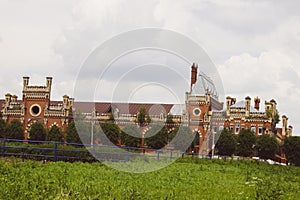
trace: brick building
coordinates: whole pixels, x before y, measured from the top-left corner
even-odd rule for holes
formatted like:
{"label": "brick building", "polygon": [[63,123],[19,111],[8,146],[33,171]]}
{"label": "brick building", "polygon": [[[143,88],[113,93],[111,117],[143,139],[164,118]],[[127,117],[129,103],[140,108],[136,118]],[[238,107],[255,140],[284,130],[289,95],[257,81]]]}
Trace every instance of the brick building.
{"label": "brick building", "polygon": [[54,125],[61,127],[62,131],[66,130],[68,124],[72,117],[72,108],[74,99],[64,94],[62,101],[51,101],[51,93],[52,77],[46,77],[46,86],[29,86],[29,77],[23,77],[23,84],[22,99],[18,101],[18,97],[16,95],[6,94],[5,99],[0,102],[2,106],[2,112],[3,118],[8,124],[14,119],[18,119],[23,123],[24,133],[24,137],[25,139],[29,138],[28,131],[33,123],[37,122],[41,122],[45,128],[49,128]]}
{"label": "brick building", "polygon": [[265,101],[263,109],[260,105],[260,99],[255,97],[252,105],[251,98],[246,96],[244,100],[237,102],[235,98],[227,97],[225,104],[219,100],[219,97],[213,81],[203,73],[198,71],[198,65],[192,64],[191,71],[190,90],[186,92],[184,105],[143,103],[123,103],[101,102],[78,102],[66,95],[62,96],[62,101],[51,101],[51,93],[52,77],[46,77],[46,86],[29,86],[29,77],[23,77],[23,84],[22,99],[18,100],[16,95],[6,94],[4,100],[0,100],[1,109],[4,120],[9,123],[14,119],[19,119],[23,124],[25,130],[24,135],[25,140],[29,137],[28,132],[32,123],[38,121],[44,124],[44,128],[49,128],[54,125],[60,126],[63,132],[73,117],[73,112],[82,113],[86,120],[91,122],[96,120],[100,122],[113,121],[121,127],[130,124],[135,124],[138,111],[141,106],[145,106],[147,112],[150,116],[152,122],[165,122],[169,113],[173,115],[173,124],[169,126],[170,130],[176,126],[182,125],[187,126],[196,134],[197,142],[194,151],[197,153],[207,154],[212,148],[215,141],[214,137],[216,132],[226,128],[230,129],[237,135],[241,129],[251,129],[258,136],[264,134],[271,134],[275,136],[279,142],[292,134],[292,126],[288,126],[288,119],[284,114],[281,119],[282,125],[280,128],[276,127],[275,118],[277,114],[277,104],[275,100]]}

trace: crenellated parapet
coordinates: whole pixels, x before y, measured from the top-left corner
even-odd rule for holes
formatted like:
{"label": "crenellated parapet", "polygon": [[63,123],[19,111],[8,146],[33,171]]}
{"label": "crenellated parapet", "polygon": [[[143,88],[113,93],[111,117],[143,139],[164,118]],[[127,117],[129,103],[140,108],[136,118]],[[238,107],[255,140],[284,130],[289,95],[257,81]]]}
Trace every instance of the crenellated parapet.
{"label": "crenellated parapet", "polygon": [[50,99],[51,90],[52,82],[52,77],[47,77],[46,80],[46,85],[44,86],[30,86],[29,83],[29,77],[23,77],[23,89],[22,94],[23,92],[23,99],[26,98],[36,98],[40,99],[43,98]]}

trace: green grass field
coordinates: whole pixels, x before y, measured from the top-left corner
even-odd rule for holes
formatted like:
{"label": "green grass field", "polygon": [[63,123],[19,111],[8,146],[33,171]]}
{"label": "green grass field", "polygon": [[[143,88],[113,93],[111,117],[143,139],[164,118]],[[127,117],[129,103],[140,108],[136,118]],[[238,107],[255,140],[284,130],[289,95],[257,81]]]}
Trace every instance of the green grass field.
{"label": "green grass field", "polygon": [[[300,168],[271,165],[249,161],[202,160],[197,158],[190,158],[180,159],[176,162],[158,171],[137,174],[121,172],[110,168],[103,164],[99,163],[79,163],[49,162],[45,164],[35,161],[27,161],[22,163],[17,159],[2,159],[0,161],[0,199],[110,199],[223,199],[300,199]],[[136,161],[138,166],[142,166],[141,161]]]}

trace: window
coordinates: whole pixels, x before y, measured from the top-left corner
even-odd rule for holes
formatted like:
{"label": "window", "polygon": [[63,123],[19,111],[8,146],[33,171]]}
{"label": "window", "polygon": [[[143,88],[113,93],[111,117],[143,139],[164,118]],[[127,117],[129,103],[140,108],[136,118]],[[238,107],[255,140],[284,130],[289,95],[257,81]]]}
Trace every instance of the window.
{"label": "window", "polygon": [[258,135],[262,135],[263,131],[263,130],[262,126],[259,126],[258,129]]}
{"label": "window", "polygon": [[193,111],[193,114],[196,116],[200,116],[201,112],[199,108],[195,108]]}
{"label": "window", "polygon": [[217,126],[215,126],[213,128],[215,134],[217,131]]}
{"label": "window", "polygon": [[233,125],[230,125],[230,131],[233,131],[234,128]]}
{"label": "window", "polygon": [[238,134],[240,129],[240,122],[236,122],[235,127],[235,133]]}
{"label": "window", "polygon": [[241,125],[241,130],[244,130],[245,129],[245,125]]}
{"label": "window", "polygon": [[256,126],[251,126],[251,132],[252,130],[255,134],[256,132]]}
{"label": "window", "polygon": [[220,124],[219,129],[221,132],[224,128],[224,126],[222,125],[221,126]]}
{"label": "window", "polygon": [[41,114],[41,109],[40,105],[36,104],[33,104],[30,108],[30,112],[31,116],[37,117],[38,116]]}

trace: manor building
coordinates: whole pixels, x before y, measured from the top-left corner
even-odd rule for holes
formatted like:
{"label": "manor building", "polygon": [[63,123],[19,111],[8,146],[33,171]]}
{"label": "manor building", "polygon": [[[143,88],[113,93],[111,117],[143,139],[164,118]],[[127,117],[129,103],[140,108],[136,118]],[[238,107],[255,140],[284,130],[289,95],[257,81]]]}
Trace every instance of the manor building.
{"label": "manor building", "polygon": [[[121,128],[129,124],[136,124],[137,115],[141,106],[144,106],[151,119],[152,122],[167,122],[168,113],[173,115],[172,124],[166,124],[170,132],[177,126],[189,126],[192,131],[196,134],[196,141],[193,151],[200,154],[209,154],[215,143],[215,136],[217,132],[225,128],[232,130],[236,134],[245,129],[251,129],[258,136],[264,134],[270,134],[275,136],[280,143],[287,137],[292,135],[292,126],[288,126],[288,119],[284,114],[282,117],[282,128],[276,127],[276,123],[279,121],[276,100],[264,101],[264,109],[260,105],[260,98],[254,98],[253,105],[251,103],[251,99],[248,95],[244,100],[236,102],[236,98],[226,97],[225,105],[219,100],[219,96],[213,81],[203,73],[198,71],[198,66],[194,63],[191,68],[190,90],[185,93],[185,101],[183,105],[169,104],[137,103],[92,102],[78,102],[66,95],[62,96],[62,101],[55,101],[51,100],[51,95],[52,77],[46,77],[46,86],[33,86],[29,85],[29,77],[23,77],[23,84],[22,99],[19,100],[16,95],[6,94],[4,100],[0,100],[0,107],[4,119],[8,124],[14,119],[20,120],[23,124],[25,140],[30,138],[29,131],[31,125],[36,122],[41,122],[45,128],[51,128],[51,126],[56,125],[64,132],[68,125],[73,118],[74,113],[80,113],[84,115],[87,122],[103,122],[112,121],[119,125]],[[150,127],[146,127],[144,132]]]}

